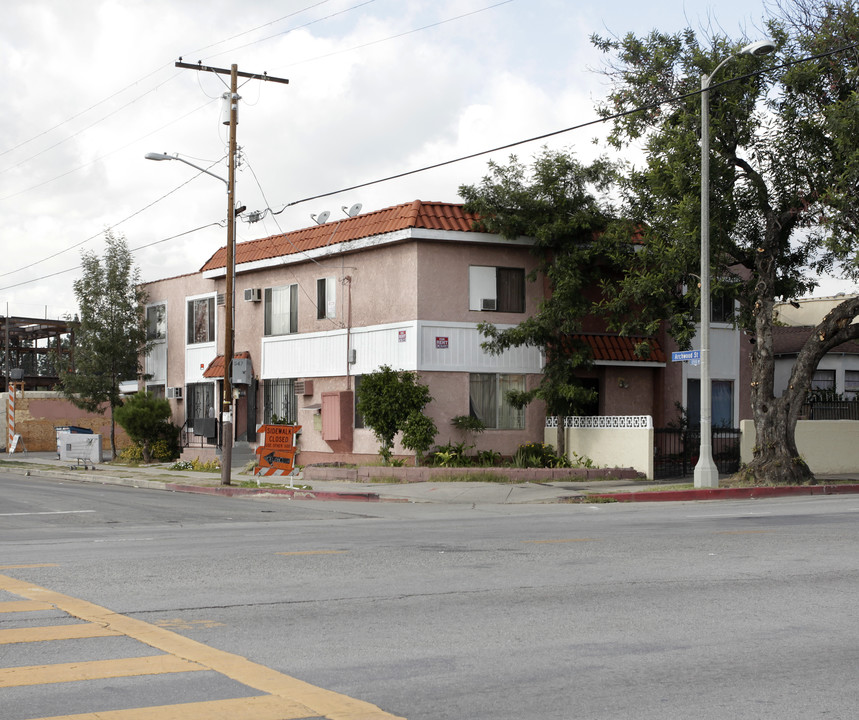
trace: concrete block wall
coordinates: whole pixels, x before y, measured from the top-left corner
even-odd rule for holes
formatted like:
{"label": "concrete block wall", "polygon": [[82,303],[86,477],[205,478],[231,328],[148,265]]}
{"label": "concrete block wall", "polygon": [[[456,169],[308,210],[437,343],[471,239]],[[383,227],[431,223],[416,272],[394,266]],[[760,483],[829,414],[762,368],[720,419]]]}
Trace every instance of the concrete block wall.
{"label": "concrete block wall", "polygon": [[[20,435],[26,449],[31,452],[56,452],[56,426],[75,426],[90,429],[96,434],[102,435],[102,448],[106,458],[109,458],[110,446],[110,422],[109,411],[104,414],[89,413],[76,407],[57,392],[33,391],[17,396],[15,408],[15,432]],[[0,442],[5,448],[7,427],[6,417],[7,393],[1,393],[0,398],[2,405],[0,424],[2,431]],[[118,450],[133,444],[125,432],[117,425],[116,430],[116,442]]]}

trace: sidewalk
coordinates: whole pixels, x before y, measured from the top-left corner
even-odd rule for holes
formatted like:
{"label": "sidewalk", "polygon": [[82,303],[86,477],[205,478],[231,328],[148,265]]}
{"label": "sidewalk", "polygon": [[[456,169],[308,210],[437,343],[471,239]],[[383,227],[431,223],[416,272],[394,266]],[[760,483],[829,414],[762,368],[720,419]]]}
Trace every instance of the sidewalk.
{"label": "sidewalk", "polygon": [[[691,482],[691,478],[660,482],[635,480],[530,482],[513,484],[485,482],[362,483],[327,481],[314,481],[309,491],[292,486],[289,477],[265,478],[259,480],[267,485],[277,483],[277,487],[240,487],[239,483],[254,482],[255,478],[234,471],[231,486],[221,486],[220,474],[170,470],[168,465],[133,467],[102,464],[93,469],[77,468],[57,459],[55,453],[29,453],[0,457],[0,471],[28,476],[38,476],[160,490],[233,496],[274,495],[297,500],[330,500],[372,502],[399,502],[449,504],[511,504],[581,502],[609,502],[688,501],[859,493],[859,481],[844,484],[845,478],[820,478],[818,486],[749,488],[690,489],[659,491],[659,487],[674,486]],[[826,479],[839,480],[842,484],[827,484]],[[301,484],[300,478],[292,478],[296,486]]]}

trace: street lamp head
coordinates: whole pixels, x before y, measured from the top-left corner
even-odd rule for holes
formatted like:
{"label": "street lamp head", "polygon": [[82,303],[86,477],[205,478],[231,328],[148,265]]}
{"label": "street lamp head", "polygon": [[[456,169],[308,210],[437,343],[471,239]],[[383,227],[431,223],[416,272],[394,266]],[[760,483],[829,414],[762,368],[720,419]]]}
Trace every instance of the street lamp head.
{"label": "street lamp head", "polygon": [[738,54],[743,55],[762,56],[772,52],[777,48],[771,40],[765,39],[748,44],[740,50]]}
{"label": "street lamp head", "polygon": [[163,153],[150,152],[145,154],[145,159],[158,161],[167,160],[172,160],[176,157]]}

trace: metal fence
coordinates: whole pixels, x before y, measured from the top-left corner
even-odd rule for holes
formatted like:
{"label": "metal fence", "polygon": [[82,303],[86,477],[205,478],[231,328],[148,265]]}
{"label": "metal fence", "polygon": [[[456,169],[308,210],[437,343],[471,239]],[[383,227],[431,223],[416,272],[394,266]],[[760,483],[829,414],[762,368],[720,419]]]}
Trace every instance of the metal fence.
{"label": "metal fence", "polygon": [[181,429],[180,444],[181,448],[196,447],[202,448],[221,447],[221,422],[216,418],[197,418],[186,420]]}
{"label": "metal fence", "polygon": [[803,403],[801,411],[801,419],[814,420],[859,420],[859,400],[825,399],[816,399]]}
{"label": "metal fence", "polygon": [[[694,429],[656,428],[654,432],[654,479],[678,478],[692,475],[700,453],[700,430]],[[712,430],[712,450],[715,464],[720,474],[730,474],[738,471],[740,464],[740,443],[741,431],[737,429],[720,428]]]}

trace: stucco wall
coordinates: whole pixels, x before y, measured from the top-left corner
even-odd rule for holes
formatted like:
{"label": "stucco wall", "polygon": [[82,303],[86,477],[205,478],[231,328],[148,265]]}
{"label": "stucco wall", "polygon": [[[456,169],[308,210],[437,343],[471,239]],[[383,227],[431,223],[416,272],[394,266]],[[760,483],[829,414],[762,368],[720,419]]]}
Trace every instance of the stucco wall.
{"label": "stucco wall", "polygon": [[[815,475],[855,473],[859,472],[859,422],[847,420],[817,421],[806,420],[797,422],[796,435],[796,444],[801,456]],[[753,420],[743,420],[741,424],[741,462],[746,463],[752,461],[756,435]]]}
{"label": "stucco wall", "polygon": [[[620,427],[566,428],[565,445],[568,458],[575,452],[579,457],[591,459],[596,466],[615,468],[630,467],[645,475],[649,479],[654,478],[653,452],[654,434],[652,424],[648,427]],[[558,429],[546,427],[544,431],[544,442],[557,448]]]}

